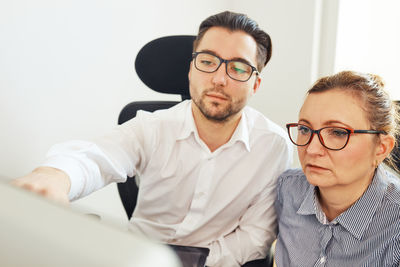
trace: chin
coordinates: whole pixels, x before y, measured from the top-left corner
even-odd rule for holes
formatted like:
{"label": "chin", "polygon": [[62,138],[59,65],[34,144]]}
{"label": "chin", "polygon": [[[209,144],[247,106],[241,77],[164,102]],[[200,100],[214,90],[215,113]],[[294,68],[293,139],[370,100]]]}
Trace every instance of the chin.
{"label": "chin", "polygon": [[331,186],[333,185],[332,180],[332,178],[328,175],[320,174],[312,172],[305,172],[306,177],[308,182],[312,185],[320,187],[324,187]]}

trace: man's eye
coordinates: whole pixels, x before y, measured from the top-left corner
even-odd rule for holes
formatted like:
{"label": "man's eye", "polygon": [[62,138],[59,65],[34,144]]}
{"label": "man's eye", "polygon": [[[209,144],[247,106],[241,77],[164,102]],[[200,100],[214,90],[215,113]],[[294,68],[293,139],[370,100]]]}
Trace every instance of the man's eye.
{"label": "man's eye", "polygon": [[235,73],[237,74],[241,74],[248,73],[249,71],[249,66],[241,62],[236,62],[232,61],[234,62],[230,62],[229,68]]}
{"label": "man's eye", "polygon": [[206,65],[208,66],[213,64],[213,62],[205,60],[201,60],[201,64]]}
{"label": "man's eye", "polygon": [[245,73],[246,71],[242,69],[234,67],[233,69],[236,73],[241,74]]}

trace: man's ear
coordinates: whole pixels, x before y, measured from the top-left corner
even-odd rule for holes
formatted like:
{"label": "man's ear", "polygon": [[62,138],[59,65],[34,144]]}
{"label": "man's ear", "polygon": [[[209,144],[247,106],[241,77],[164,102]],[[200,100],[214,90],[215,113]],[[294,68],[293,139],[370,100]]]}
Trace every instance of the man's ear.
{"label": "man's ear", "polygon": [[381,163],[391,152],[394,147],[395,142],[395,138],[391,135],[387,134],[386,135],[382,134],[380,134],[380,142],[378,145],[376,152],[376,158],[378,161],[378,163]]}
{"label": "man's ear", "polygon": [[256,76],[256,78],[252,91],[252,95],[254,95],[256,93],[260,86],[261,82],[261,78],[258,76]]}
{"label": "man's ear", "polygon": [[192,62],[194,61],[191,61],[189,65],[188,79],[190,81],[191,72],[192,68]]}

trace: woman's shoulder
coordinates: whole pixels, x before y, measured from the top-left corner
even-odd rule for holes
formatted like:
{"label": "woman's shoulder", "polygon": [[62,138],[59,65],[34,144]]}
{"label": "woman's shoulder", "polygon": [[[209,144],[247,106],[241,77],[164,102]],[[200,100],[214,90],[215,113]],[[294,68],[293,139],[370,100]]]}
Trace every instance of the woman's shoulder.
{"label": "woman's shoulder", "polygon": [[285,171],[279,176],[278,180],[282,182],[282,183],[286,182],[290,182],[303,180],[306,181],[306,179],[305,175],[302,170],[303,169],[297,168],[292,168],[294,169],[289,169]]}
{"label": "woman's shoulder", "polygon": [[386,183],[386,189],[385,198],[400,211],[400,176],[397,174],[392,173],[391,171],[386,170],[384,180]]}
{"label": "woman's shoulder", "polygon": [[302,169],[298,168],[294,169],[289,169],[282,173],[278,178],[278,190],[281,191],[290,192],[294,191],[297,193],[306,192],[310,186]]}

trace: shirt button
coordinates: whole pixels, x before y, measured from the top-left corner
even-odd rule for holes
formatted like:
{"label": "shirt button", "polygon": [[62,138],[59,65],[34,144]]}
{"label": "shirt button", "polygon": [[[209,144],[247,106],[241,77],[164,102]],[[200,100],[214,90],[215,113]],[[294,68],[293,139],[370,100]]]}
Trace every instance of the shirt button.
{"label": "shirt button", "polygon": [[195,199],[200,199],[204,198],[205,194],[204,192],[199,192],[195,194]]}

